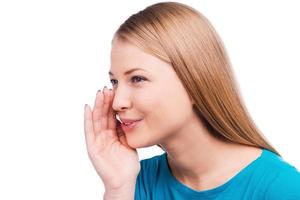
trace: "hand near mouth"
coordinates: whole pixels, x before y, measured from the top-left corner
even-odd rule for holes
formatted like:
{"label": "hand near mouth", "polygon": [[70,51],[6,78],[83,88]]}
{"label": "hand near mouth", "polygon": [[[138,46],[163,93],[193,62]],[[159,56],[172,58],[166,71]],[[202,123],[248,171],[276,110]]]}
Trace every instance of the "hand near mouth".
{"label": "hand near mouth", "polygon": [[136,149],[131,148],[127,143],[125,135],[121,127],[121,123],[116,118],[115,112],[112,107],[112,101],[114,97],[114,91],[104,88],[103,92],[99,91],[97,93],[93,110],[87,105],[85,106],[84,117],[84,125],[86,144],[89,157],[93,165],[104,184],[106,190],[117,190],[127,185],[130,185],[135,183],[137,176],[140,170],[140,163]]}

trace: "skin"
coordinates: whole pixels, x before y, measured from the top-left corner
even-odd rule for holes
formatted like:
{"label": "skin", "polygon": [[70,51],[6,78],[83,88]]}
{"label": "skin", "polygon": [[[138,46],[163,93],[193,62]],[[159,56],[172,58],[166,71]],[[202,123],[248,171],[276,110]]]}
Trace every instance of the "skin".
{"label": "skin", "polygon": [[[104,183],[105,191],[105,199],[118,199],[117,193],[118,194],[124,197],[119,199],[132,199],[133,195],[136,178],[140,170],[140,165],[136,149],[129,147],[126,141],[124,133],[120,128],[115,117],[115,113],[111,107],[111,103],[115,93],[104,88],[103,90],[97,92],[93,109],[91,109],[89,105],[86,104],[84,111],[84,129],[87,149],[89,157],[96,171]],[[124,198],[127,193],[128,198]]]}
{"label": "skin", "polygon": [[[152,146],[157,144],[161,144],[167,153],[168,164],[172,173],[177,180],[195,190],[204,190],[211,189],[223,184],[235,175],[241,170],[261,155],[261,149],[244,145],[223,142],[212,137],[193,111],[192,106],[193,102],[188,95],[180,80],[170,64],[163,61],[141,50],[135,46],[125,42],[115,39],[112,44],[111,57],[111,71],[114,75],[109,77],[112,79],[114,96],[112,99],[112,109],[122,118],[138,119],[144,118],[133,130],[128,132],[124,131],[124,138],[128,146],[133,149]],[[138,70],[128,75],[124,75],[125,71],[138,67],[147,71]],[[145,80],[131,78],[135,76],[139,76],[145,78]]]}

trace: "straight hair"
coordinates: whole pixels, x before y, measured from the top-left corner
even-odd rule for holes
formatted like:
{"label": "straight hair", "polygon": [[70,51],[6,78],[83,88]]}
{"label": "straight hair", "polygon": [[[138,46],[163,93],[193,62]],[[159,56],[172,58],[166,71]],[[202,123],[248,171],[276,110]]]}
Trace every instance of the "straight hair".
{"label": "straight hair", "polygon": [[[149,6],[135,14],[131,15],[117,30],[114,35],[113,40],[116,38],[132,43],[144,51],[170,64],[175,71],[193,102],[193,110],[209,131],[213,136],[224,141],[242,144],[267,149],[275,153],[280,156],[280,155],[259,130],[252,119],[243,101],[230,61],[223,43],[215,29],[205,16],[195,9],[187,5],[176,2],[161,2]],[[158,146],[164,150],[162,146],[158,144]]]}

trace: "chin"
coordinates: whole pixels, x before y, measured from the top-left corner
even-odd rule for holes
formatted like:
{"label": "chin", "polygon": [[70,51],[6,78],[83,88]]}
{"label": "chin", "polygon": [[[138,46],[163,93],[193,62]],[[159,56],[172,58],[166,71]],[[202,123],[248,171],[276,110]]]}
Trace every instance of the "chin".
{"label": "chin", "polygon": [[138,142],[139,141],[135,141],[131,138],[126,137],[128,146],[135,149],[137,148],[141,148],[138,146],[140,146]]}
{"label": "chin", "polygon": [[134,140],[127,139],[127,143],[129,147],[130,145],[130,147],[135,149],[138,148],[144,148],[149,147],[154,145],[147,143],[143,143],[142,141]]}

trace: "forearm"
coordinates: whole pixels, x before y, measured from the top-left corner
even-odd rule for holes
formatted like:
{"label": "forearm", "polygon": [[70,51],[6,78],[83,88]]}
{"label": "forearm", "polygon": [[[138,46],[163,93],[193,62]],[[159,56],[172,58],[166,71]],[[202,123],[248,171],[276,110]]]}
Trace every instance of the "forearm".
{"label": "forearm", "polygon": [[135,188],[135,184],[137,183],[129,183],[131,184],[127,184],[123,187],[118,189],[110,190],[105,190],[104,197],[103,195],[103,200],[134,200]]}

